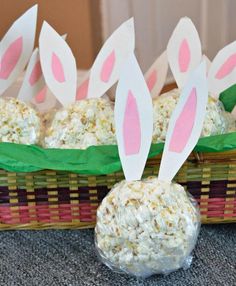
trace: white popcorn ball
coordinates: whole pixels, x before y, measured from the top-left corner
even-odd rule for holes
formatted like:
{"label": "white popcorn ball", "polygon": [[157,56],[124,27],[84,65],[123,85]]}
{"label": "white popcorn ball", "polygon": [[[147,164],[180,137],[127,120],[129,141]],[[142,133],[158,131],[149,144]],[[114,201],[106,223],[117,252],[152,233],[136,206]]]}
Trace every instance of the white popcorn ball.
{"label": "white popcorn ball", "polygon": [[188,265],[191,260],[190,254],[195,245],[199,231],[200,225],[199,211],[196,203],[185,191],[183,187],[179,184],[160,181],[156,178],[148,178],[142,181],[123,181],[115,185],[108,195],[104,198],[97,212],[97,222],[95,230],[95,239],[98,252],[103,262],[109,267],[114,270],[125,272],[135,276],[146,277],[155,274],[166,274]]}
{"label": "white popcorn ball", "polygon": [[46,148],[58,148],[85,149],[90,146],[95,145],[107,145],[116,143],[115,137],[114,120],[113,108],[109,100],[104,98],[93,98],[89,99],[77,101],[66,108],[57,111],[51,123],[47,129],[44,144]]}
{"label": "white popcorn ball", "polygon": [[[165,138],[170,117],[177,104],[180,94],[180,90],[176,88],[160,96],[153,100],[154,117],[154,121],[153,142],[165,141]],[[235,123],[231,115],[225,111],[221,102],[211,97],[209,97],[201,137],[203,137],[227,133],[233,131],[235,128]]]}
{"label": "white popcorn ball", "polygon": [[36,111],[31,107],[15,98],[0,98],[0,142],[6,142],[22,144],[37,144],[40,142],[42,129],[41,120]]}

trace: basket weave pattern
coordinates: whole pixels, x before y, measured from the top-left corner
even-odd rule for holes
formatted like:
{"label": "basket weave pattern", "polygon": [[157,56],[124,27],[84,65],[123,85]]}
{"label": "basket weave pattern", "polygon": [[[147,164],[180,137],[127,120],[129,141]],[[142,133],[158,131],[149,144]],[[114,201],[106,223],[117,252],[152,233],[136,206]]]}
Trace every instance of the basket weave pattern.
{"label": "basket weave pattern", "polygon": [[[115,183],[123,179],[123,173],[121,172],[101,176],[89,176],[61,171],[57,171],[45,170],[37,172],[27,173],[16,173],[0,170],[0,229],[34,229],[57,228],[85,228],[94,226],[96,219],[96,210],[99,204]],[[236,222],[236,153],[232,152],[226,152],[222,153],[192,154],[176,176],[175,180],[184,186],[195,198],[199,204],[203,223],[213,223]],[[160,160],[160,156],[148,160],[144,173],[144,177],[150,176],[158,174]]]}

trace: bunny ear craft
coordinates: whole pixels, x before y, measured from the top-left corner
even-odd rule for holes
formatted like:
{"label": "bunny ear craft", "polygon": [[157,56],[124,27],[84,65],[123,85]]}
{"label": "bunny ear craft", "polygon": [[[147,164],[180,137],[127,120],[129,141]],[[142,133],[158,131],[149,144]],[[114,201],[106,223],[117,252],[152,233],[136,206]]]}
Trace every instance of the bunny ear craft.
{"label": "bunny ear craft", "polygon": [[179,101],[170,119],[166,137],[166,140],[162,157],[158,179],[165,181],[171,181],[187,158],[195,146],[200,136],[205,115],[208,97],[208,93],[205,62],[202,62],[190,76],[187,84],[182,91]]}
{"label": "bunny ear craft", "polygon": [[33,53],[31,57],[28,65],[26,71],[23,83],[19,92],[18,98],[23,101],[26,102],[30,102],[33,97],[45,86],[45,82],[42,73],[40,61],[38,48],[36,48]]}
{"label": "bunny ear craft", "polygon": [[37,95],[33,98],[30,101],[40,113],[44,113],[48,112],[57,106],[58,102],[54,95],[49,91],[46,85],[37,93]]}
{"label": "bunny ear craft", "polygon": [[206,68],[207,74],[208,74],[211,64],[211,62],[209,58],[204,54],[202,57],[202,61],[204,62],[204,60],[206,64]]}
{"label": "bunny ear craft", "polygon": [[116,135],[117,137],[119,154],[126,180],[140,180],[144,169],[151,144],[153,128],[153,113],[152,102],[150,94],[144,78],[134,54],[129,56],[129,57],[123,67],[117,87],[116,92],[116,98],[114,114],[115,114]]}
{"label": "bunny ear craft", "polygon": [[107,40],[104,44],[99,53],[91,69],[88,86],[88,91],[87,98],[96,97],[100,97],[118,80],[121,68],[127,59],[130,54],[134,52],[135,45],[134,34],[134,22],[132,18],[122,24]]}
{"label": "bunny ear craft", "polygon": [[36,48],[33,53],[28,64],[23,82],[18,95],[18,98],[23,101],[32,103],[39,112],[45,112],[50,110],[55,107],[57,102],[56,97],[49,93],[48,92],[45,81],[42,73],[40,61],[38,48]]}
{"label": "bunny ear craft", "polygon": [[[39,50],[40,49],[36,48],[33,53],[28,64],[24,78],[23,83],[20,89],[18,96],[19,99],[25,102],[31,102],[35,106],[37,110],[41,112],[45,112],[50,110],[56,106],[57,102],[56,98],[52,94],[48,92],[46,84],[42,72],[39,54]],[[67,33],[61,36],[64,41],[67,37]]]}
{"label": "bunny ear craft", "polygon": [[75,60],[71,50],[65,41],[47,22],[44,22],[40,33],[39,42],[39,48],[40,60],[43,73],[47,86],[63,106],[66,106],[71,103],[75,101],[76,93],[77,73]]}
{"label": "bunny ear craft", "polygon": [[36,5],[27,11],[17,20],[13,24],[3,38],[0,43],[0,54],[1,58],[0,65],[0,95],[14,82],[25,67],[32,53],[33,49],[35,36],[37,15],[37,10],[38,6]]}
{"label": "bunny ear craft", "polygon": [[76,95],[76,100],[81,100],[86,98],[88,94],[88,90],[89,82],[90,72],[88,72],[83,79],[81,83],[80,82],[77,88]]}
{"label": "bunny ear craft", "polygon": [[164,85],[166,79],[168,68],[167,54],[165,50],[157,59],[152,65],[149,69],[145,74],[145,78],[150,92],[152,97],[153,98],[158,97]]}
{"label": "bunny ear craft", "polygon": [[167,47],[167,55],[170,67],[179,88],[182,88],[185,84],[188,77],[191,71],[198,66],[201,61],[202,57],[201,44],[200,40],[199,35],[192,21],[189,18],[185,17],[180,19],[180,20],[173,32],[169,40]]}
{"label": "bunny ear craft", "polygon": [[218,53],[214,59],[209,70],[208,77],[209,90],[212,94],[214,97],[218,98],[220,93],[229,87],[236,83],[236,41],[235,41],[230,44],[226,46],[218,52]]}

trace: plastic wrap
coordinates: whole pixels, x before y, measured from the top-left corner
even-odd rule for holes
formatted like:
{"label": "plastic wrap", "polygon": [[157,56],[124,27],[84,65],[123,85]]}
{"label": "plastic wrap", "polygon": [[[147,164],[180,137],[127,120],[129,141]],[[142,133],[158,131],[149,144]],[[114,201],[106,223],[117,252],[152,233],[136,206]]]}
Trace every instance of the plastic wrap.
{"label": "plastic wrap", "polygon": [[[224,111],[223,104],[219,101],[209,96],[208,102],[207,109],[202,132],[201,137],[203,137],[215,135],[228,133],[236,130],[235,126],[235,122],[231,114]],[[178,101],[180,93],[180,89],[174,89],[166,93],[153,100],[154,116],[154,123],[153,142],[165,141],[165,138],[170,117]]]}
{"label": "plastic wrap", "polygon": [[6,142],[22,144],[37,144],[41,141],[42,127],[41,120],[37,112],[31,107],[23,102],[19,101],[17,98],[0,98],[0,114],[1,112],[0,121],[0,142]]}
{"label": "plastic wrap", "polygon": [[115,271],[121,271],[139,277],[145,278],[154,274],[167,274],[180,268],[187,269],[190,265],[192,260],[191,253],[196,243],[200,227],[200,217],[197,204],[191,196],[187,194],[181,185],[174,183],[169,183],[160,181],[156,178],[149,178],[142,181],[123,181],[115,185],[99,206],[97,213],[97,222],[95,230],[95,241],[98,254],[103,263]]}
{"label": "plastic wrap", "polygon": [[48,148],[56,148],[85,149],[92,145],[104,145],[115,144],[114,118],[112,105],[108,99],[104,98],[95,98],[93,99],[89,99],[77,101],[66,108],[61,109],[57,111],[50,125],[47,129],[44,145]]}

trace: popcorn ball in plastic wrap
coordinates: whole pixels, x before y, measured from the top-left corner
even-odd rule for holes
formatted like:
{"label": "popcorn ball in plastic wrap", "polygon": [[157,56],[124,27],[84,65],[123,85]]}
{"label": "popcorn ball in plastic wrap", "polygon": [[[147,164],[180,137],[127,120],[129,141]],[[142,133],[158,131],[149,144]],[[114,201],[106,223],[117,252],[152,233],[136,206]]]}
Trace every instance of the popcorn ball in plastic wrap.
{"label": "popcorn ball in plastic wrap", "polygon": [[112,106],[109,99],[99,98],[97,99],[93,99],[81,100],[71,104],[68,108],[64,108],[56,112],[56,113],[49,127],[46,132],[45,142],[45,146],[49,148],[72,148],[85,149],[92,145],[104,145],[115,144],[114,118]]}
{"label": "popcorn ball in plastic wrap", "polygon": [[[85,149],[90,146],[99,145],[107,145],[116,144],[114,125],[114,115],[112,103],[103,97],[110,88],[118,81],[121,68],[129,54],[134,51],[134,22],[132,18],[122,24],[106,41],[97,56],[90,70],[83,77],[77,87],[77,74],[76,61],[70,48],[66,42],[48,23],[44,22],[40,33],[39,42],[40,61],[45,81],[47,86],[63,107],[61,110],[57,111],[46,131],[44,146],[48,148],[58,148]],[[44,116],[44,123],[47,125],[49,119]],[[57,70],[53,67],[57,66],[59,61],[61,68]],[[124,41],[127,45],[119,45]]]}
{"label": "popcorn ball in plastic wrap", "polygon": [[[193,198],[189,196],[181,185],[172,182],[174,177],[196,144],[201,132],[208,96],[207,84],[204,64],[199,65],[190,78],[188,83],[181,93],[180,99],[172,114],[168,128],[166,140],[158,176],[141,179],[152,141],[153,121],[153,114],[152,101],[149,91],[134,55],[132,55],[127,61],[117,87],[115,107],[115,116],[116,134],[120,159],[126,180],[117,183],[103,200],[97,211],[97,221],[95,229],[95,243],[98,255],[103,263],[113,270],[144,278],[154,274],[166,274],[181,268],[187,269],[191,264],[192,258],[191,253],[196,243],[200,226],[200,218],[197,204]],[[189,122],[185,123],[185,130],[182,129],[187,116]]]}
{"label": "popcorn ball in plastic wrap", "polygon": [[[201,135],[202,137],[206,136],[222,134],[235,131],[235,122],[231,114],[225,111],[223,105],[219,100],[220,94],[235,83],[235,77],[229,61],[236,46],[236,42],[233,42],[221,49],[214,58],[212,62],[206,57],[208,56],[202,54],[202,50],[201,43],[197,29],[189,17],[183,17],[180,20],[174,30],[167,44],[167,59],[178,88],[166,94],[161,96],[154,101],[154,109],[160,114],[156,114],[154,122],[154,140],[158,139],[163,140],[165,139],[167,121],[175,105],[181,91],[193,71],[194,67],[203,60],[206,65],[206,73],[208,88],[208,93],[209,97],[208,101],[206,114]],[[164,123],[161,123],[162,119]]]}
{"label": "popcorn ball in plastic wrap", "polygon": [[[180,89],[174,89],[164,94],[153,100],[154,116],[154,120],[153,141],[156,142],[165,140],[167,130],[170,117],[179,99],[180,93]],[[231,114],[225,112],[222,103],[212,97],[208,97],[208,103],[206,109],[206,113],[203,125],[201,136],[204,137],[208,136],[213,135],[223,134],[231,131],[235,128],[235,124]]]}
{"label": "popcorn ball in plastic wrap", "polygon": [[193,199],[189,197],[182,186],[178,184],[159,181],[157,178],[149,178],[142,181],[123,181],[115,185],[111,191],[104,199],[97,212],[97,223],[95,231],[96,237],[96,245],[103,262],[113,269],[122,270],[133,275],[144,277],[154,274],[162,273],[166,274],[182,267],[188,267],[191,263],[191,252],[195,245],[199,231],[200,224],[199,215],[197,204]]}
{"label": "popcorn ball in plastic wrap", "polygon": [[1,112],[0,121],[0,142],[7,142],[23,144],[39,144],[42,129],[41,122],[40,118],[37,113],[33,108],[18,100],[14,98],[0,98],[0,108]]}

